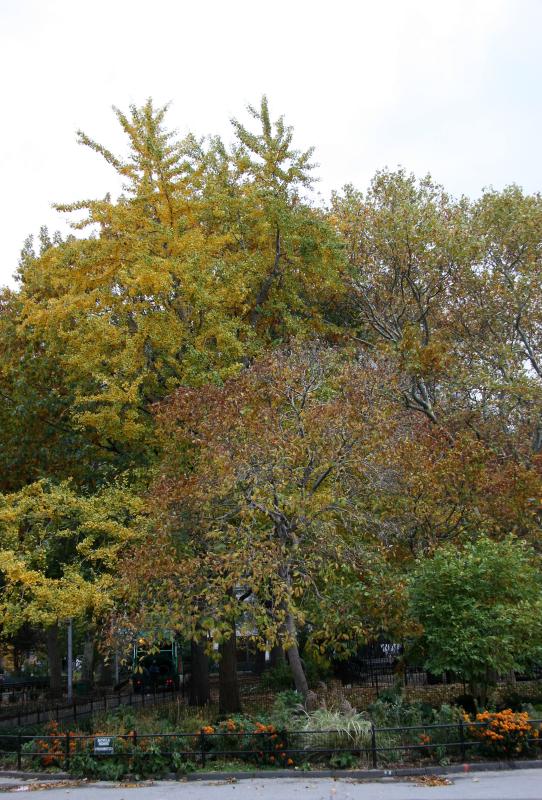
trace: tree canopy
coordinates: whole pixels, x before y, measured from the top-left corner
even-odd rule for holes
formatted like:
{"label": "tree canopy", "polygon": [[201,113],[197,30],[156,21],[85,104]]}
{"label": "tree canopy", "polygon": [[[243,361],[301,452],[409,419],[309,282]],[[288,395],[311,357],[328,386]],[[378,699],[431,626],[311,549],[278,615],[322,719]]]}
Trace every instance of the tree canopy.
{"label": "tree canopy", "polygon": [[[293,130],[281,116],[274,121],[265,96],[244,121],[233,119],[231,145],[214,136],[178,135],[167,128],[167,109],[151,103],[114,111],[127,145],[120,156],[81,131],[78,139],[123,178],[123,194],[56,205],[73,222],[73,236],[51,235],[42,228],[37,244],[24,242],[16,288],[0,295],[0,569],[2,633],[12,637],[23,625],[53,626],[67,615],[97,621],[102,632],[175,629],[199,647],[225,646],[238,631],[262,648],[285,647],[300,691],[307,692],[301,649],[337,658],[380,634],[399,640],[424,635],[431,669],[450,669],[480,681],[481,668],[512,669],[537,655],[525,637],[524,661],[498,640],[518,642],[510,628],[536,638],[535,601],[542,502],[542,199],[515,186],[483,192],[479,199],[453,198],[429,176],[419,179],[402,169],[378,171],[365,192],[351,185],[334,193],[328,206],[315,199],[313,151],[297,149]],[[476,570],[494,563],[502,600],[492,627],[484,582]],[[473,615],[453,648],[442,643],[455,612]],[[481,644],[470,662],[466,656],[478,636]]]}

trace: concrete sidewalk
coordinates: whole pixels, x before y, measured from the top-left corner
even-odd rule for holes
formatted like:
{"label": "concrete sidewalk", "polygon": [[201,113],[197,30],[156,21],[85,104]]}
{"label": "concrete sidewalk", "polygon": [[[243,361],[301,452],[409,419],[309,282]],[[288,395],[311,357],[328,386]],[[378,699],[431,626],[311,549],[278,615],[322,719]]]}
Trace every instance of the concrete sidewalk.
{"label": "concrete sidewalk", "polygon": [[[240,781],[234,779],[196,782],[177,782],[167,781],[142,784],[114,784],[110,783],[82,784],[64,782],[56,786],[52,782],[47,788],[41,780],[32,790],[32,800],[66,800],[69,796],[83,800],[184,800],[278,800],[374,800],[542,800],[542,773],[538,770],[523,770],[470,773],[455,775],[429,783],[427,778],[396,779],[386,778],[379,781],[362,781],[352,778],[315,778],[308,775],[280,780],[259,778]],[[29,783],[19,783],[18,788],[10,790],[6,782],[0,789],[9,796],[31,790]]]}

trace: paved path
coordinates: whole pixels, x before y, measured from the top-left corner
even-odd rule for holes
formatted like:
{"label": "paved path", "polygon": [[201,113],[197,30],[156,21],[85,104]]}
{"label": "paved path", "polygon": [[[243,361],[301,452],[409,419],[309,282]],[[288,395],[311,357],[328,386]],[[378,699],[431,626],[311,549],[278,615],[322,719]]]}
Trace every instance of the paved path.
{"label": "paved path", "polygon": [[[303,778],[297,779],[259,779],[243,780],[236,783],[223,782],[162,782],[145,786],[98,784],[82,786],[67,785],[30,792],[32,800],[117,800],[350,800],[542,800],[542,770],[519,770],[511,771],[474,773],[449,777],[450,785],[428,786],[417,784],[415,780],[407,781],[388,780],[375,783],[361,783],[347,779],[336,780]],[[19,796],[24,793],[20,791],[6,791],[5,797]]]}

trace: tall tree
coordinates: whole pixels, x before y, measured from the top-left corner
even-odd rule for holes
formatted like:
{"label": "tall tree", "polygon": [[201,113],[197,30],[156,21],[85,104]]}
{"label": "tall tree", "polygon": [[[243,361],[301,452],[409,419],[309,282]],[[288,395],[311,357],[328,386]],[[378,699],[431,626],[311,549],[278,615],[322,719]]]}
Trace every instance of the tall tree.
{"label": "tall tree", "polygon": [[424,415],[435,424],[439,415],[440,383],[452,365],[448,357],[450,346],[448,306],[450,289],[462,264],[468,256],[469,242],[465,204],[455,202],[428,177],[420,181],[402,171],[395,172],[378,171],[365,196],[351,186],[333,197],[331,216],[344,237],[349,265],[345,277],[353,319],[363,344],[376,347],[396,357],[403,371],[402,396],[407,407]]}
{"label": "tall tree", "polygon": [[[350,363],[344,354],[316,346],[275,352],[223,386],[178,390],[159,410],[165,453],[153,497],[172,539],[183,542],[184,554],[177,567],[173,592],[169,599],[185,610],[185,623],[204,628],[217,642],[230,638],[234,620],[242,620],[261,646],[280,644],[285,648],[298,690],[305,696],[308,688],[300,656],[298,631],[305,619],[304,605],[310,593],[325,594],[327,583],[353,584],[352,571],[362,573],[367,567],[367,547],[360,524],[362,501],[380,479],[378,435],[392,422],[375,401],[378,390],[370,365]],[[328,616],[321,639],[335,640],[340,632],[363,636],[362,610],[340,606],[335,611],[336,630]],[[141,565],[146,547],[135,560]]]}
{"label": "tall tree", "polygon": [[103,157],[125,179],[125,194],[116,201],[109,198],[57,206],[61,211],[85,214],[73,227],[83,230],[90,226],[91,235],[48,246],[39,257],[26,259],[21,268],[21,325],[39,341],[63,371],[75,394],[70,405],[70,423],[96,437],[102,447],[109,448],[124,467],[145,464],[156,455],[151,406],[183,383],[196,385],[229,377],[272,341],[322,327],[321,303],[326,292],[337,291],[337,238],[324,217],[300,197],[299,188],[309,183],[309,153],[299,154],[292,146],[293,131],[281,119],[273,125],[264,99],[259,113],[252,112],[262,130],[252,133],[238,122],[233,123],[238,140],[230,152],[217,138],[205,145],[191,137],[179,142],[164,128],[165,108],[155,109],[150,101],[141,108],[131,107],[129,115],[115,112],[131,146],[128,157],[122,160],[81,132],[80,141]]}

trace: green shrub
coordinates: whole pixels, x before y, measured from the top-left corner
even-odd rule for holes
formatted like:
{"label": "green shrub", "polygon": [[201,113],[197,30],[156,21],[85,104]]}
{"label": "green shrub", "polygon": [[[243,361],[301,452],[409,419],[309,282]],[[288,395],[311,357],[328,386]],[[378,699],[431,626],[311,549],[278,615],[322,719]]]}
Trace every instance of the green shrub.
{"label": "green shrub", "polygon": [[332,675],[332,670],[328,661],[305,652],[303,656],[303,662],[305,675],[310,688],[316,688],[320,682],[324,682]]}
{"label": "green shrub", "polygon": [[295,690],[285,690],[277,695],[271,712],[268,719],[276,726],[280,728],[295,728],[300,715],[304,713],[303,704],[303,697]]}
{"label": "green shrub", "polygon": [[511,687],[503,694],[502,701],[497,704],[497,710],[511,709],[517,712],[523,711],[526,705],[531,705],[533,706],[542,703],[542,693],[532,694],[522,692],[520,687],[515,689]]}
{"label": "green shrub", "polygon": [[91,753],[87,752],[75,754],[70,760],[70,774],[80,777],[96,778],[94,779],[116,781],[121,779],[128,772],[128,762],[113,758],[106,758],[100,759],[93,757]]}
{"label": "green shrub", "polygon": [[457,697],[453,700],[454,705],[461,707],[466,713],[471,714],[475,714],[477,710],[477,704],[475,699],[472,694],[462,694]]}
{"label": "green shrub", "polygon": [[159,742],[154,741],[147,745],[137,746],[132,750],[131,765],[131,771],[136,775],[140,777],[155,776],[162,776],[169,768],[170,763],[168,758],[162,752]]}
{"label": "green shrub", "polygon": [[281,662],[276,666],[264,671],[261,678],[261,685],[263,690],[274,692],[282,692],[282,691],[295,688],[293,677],[290,667],[286,662]]}
{"label": "green shrub", "polygon": [[356,756],[350,753],[339,753],[333,755],[330,759],[330,766],[335,769],[350,769],[356,764],[357,760]]}
{"label": "green shrub", "polygon": [[171,761],[173,769],[180,775],[185,775],[197,770],[197,764],[193,761],[187,758],[183,753],[173,752]]}
{"label": "green shrub", "polygon": [[403,702],[403,692],[401,686],[393,686],[381,690],[378,694],[377,700],[387,704],[395,704]]}

